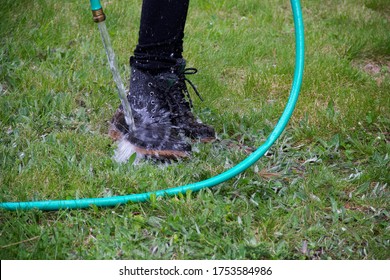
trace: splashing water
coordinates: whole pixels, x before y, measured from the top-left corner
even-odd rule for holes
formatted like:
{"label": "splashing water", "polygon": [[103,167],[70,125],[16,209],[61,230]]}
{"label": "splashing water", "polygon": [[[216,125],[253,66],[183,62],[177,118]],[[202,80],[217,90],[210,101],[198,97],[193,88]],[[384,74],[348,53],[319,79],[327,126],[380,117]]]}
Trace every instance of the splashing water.
{"label": "splashing water", "polygon": [[136,148],[130,142],[125,139],[125,137],[123,137],[118,141],[118,146],[113,157],[116,162],[121,163],[127,162],[131,156],[135,153],[136,154],[136,158],[133,164],[136,165],[140,162],[139,161],[142,157],[143,156],[136,152]]}
{"label": "splashing water", "polygon": [[118,69],[116,58],[111,44],[109,35],[104,21],[98,23],[98,27],[102,38],[103,43],[107,56],[112,74],[117,87],[119,97],[121,101],[124,110],[125,118],[126,122],[129,127],[129,130],[135,130],[134,119],[132,115],[131,108],[126,95],[124,86],[120,75]]}

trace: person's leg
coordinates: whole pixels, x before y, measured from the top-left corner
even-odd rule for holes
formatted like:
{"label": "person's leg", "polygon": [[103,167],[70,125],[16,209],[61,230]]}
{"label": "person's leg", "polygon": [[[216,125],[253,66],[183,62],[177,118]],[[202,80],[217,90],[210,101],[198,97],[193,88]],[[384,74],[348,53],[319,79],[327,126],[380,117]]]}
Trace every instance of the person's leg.
{"label": "person's leg", "polygon": [[190,150],[190,146],[185,141],[184,135],[204,141],[215,138],[215,133],[213,128],[199,122],[192,114],[190,104],[187,100],[188,93],[185,81],[185,62],[182,57],[183,47],[184,28],[187,15],[189,0],[144,0],[142,10],[138,44],[130,61],[131,71],[129,95],[128,96],[135,122],[136,130],[130,132],[124,120],[122,108],[118,110],[111,122],[110,133],[113,136],[117,135],[124,136],[143,153],[164,157],[168,156],[179,157],[185,156]]}
{"label": "person's leg", "polygon": [[204,141],[209,141],[215,138],[215,132],[213,128],[202,123],[195,118],[191,111],[192,107],[192,103],[187,90],[185,74],[185,61],[182,57],[184,32],[188,10],[189,0],[171,0],[167,1],[155,0],[144,0],[143,2],[138,44],[130,61],[132,67],[151,73],[171,72],[175,73],[177,77],[173,77],[171,83],[175,85],[169,91],[170,102],[172,111],[172,121],[173,125],[180,127],[184,132],[186,136]]}
{"label": "person's leg", "polygon": [[187,15],[189,0],[143,0],[138,43],[134,51],[134,55],[130,57],[131,72],[129,93],[128,97],[132,111],[136,129],[130,132],[125,120],[122,106],[118,109],[111,121],[109,132],[110,136],[117,141],[123,139],[134,146],[136,151],[141,154],[164,158],[177,158],[186,157],[191,150],[191,146],[186,140],[181,130],[172,124],[171,111],[171,106],[166,94],[171,86],[171,81],[167,80],[165,75],[161,75],[176,65],[176,60],[182,56],[183,47],[184,27]]}
{"label": "person's leg", "polygon": [[182,58],[184,30],[189,4],[189,0],[170,0],[166,1],[158,0],[144,0],[142,7],[140,27],[138,44],[134,51],[134,55],[131,59],[132,66],[142,70],[147,70],[154,73],[168,70],[175,65],[178,58]]}

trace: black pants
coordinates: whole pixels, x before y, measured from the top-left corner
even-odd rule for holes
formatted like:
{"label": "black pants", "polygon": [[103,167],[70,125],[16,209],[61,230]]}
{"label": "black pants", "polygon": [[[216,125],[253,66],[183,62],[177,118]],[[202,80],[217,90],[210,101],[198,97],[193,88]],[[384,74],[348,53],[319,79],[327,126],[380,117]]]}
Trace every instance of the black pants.
{"label": "black pants", "polygon": [[178,58],[182,58],[183,46],[184,30],[187,14],[189,4],[189,0],[143,0],[138,44],[134,51],[134,56],[129,60],[132,66],[142,70],[146,70],[156,72],[164,71],[175,65]]}

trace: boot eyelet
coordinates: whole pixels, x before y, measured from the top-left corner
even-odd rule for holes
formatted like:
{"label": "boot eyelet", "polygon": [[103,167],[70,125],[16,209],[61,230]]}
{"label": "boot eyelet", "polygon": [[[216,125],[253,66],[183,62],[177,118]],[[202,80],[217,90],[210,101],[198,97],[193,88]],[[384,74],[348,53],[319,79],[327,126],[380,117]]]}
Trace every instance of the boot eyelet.
{"label": "boot eyelet", "polygon": [[149,102],[153,105],[155,105],[155,101],[153,100]]}
{"label": "boot eyelet", "polygon": [[150,93],[150,96],[154,96],[155,94],[152,90]]}
{"label": "boot eyelet", "polygon": [[149,86],[147,87],[152,87],[154,85],[150,82],[149,81],[147,85]]}

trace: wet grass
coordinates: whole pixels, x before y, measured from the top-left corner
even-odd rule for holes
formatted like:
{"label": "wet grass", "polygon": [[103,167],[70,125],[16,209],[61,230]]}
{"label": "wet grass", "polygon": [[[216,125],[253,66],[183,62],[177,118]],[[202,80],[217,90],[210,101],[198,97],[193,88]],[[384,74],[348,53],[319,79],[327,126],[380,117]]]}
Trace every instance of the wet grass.
{"label": "wet grass", "polygon": [[[389,208],[390,47],[389,4],[385,1],[329,1],[306,1],[302,4],[306,30],[306,67],[301,96],[288,128],[263,159],[239,176],[214,188],[163,199],[152,198],[148,203],[133,203],[108,209],[66,210],[54,212],[30,211],[0,211],[0,259],[390,259]],[[166,165],[143,161],[140,165],[118,164],[112,160],[115,146],[107,136],[107,123],[119,103],[96,25],[92,21],[87,1],[14,1],[2,3],[0,33],[0,201],[10,201],[99,197],[136,193],[182,185],[211,177],[238,163],[265,140],[279,117],[287,98],[294,68],[294,38],[292,18],[288,1],[216,1],[192,0],[186,29],[185,56],[189,65],[199,68],[199,74],[191,78],[207,102],[194,101],[196,113],[206,122],[213,124],[218,132],[219,141],[211,144],[194,144],[194,154],[190,160]],[[128,77],[128,58],[136,44],[140,7],[138,2],[107,1],[104,5],[107,16],[107,24],[123,77]]]}

